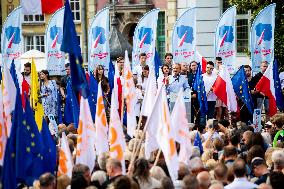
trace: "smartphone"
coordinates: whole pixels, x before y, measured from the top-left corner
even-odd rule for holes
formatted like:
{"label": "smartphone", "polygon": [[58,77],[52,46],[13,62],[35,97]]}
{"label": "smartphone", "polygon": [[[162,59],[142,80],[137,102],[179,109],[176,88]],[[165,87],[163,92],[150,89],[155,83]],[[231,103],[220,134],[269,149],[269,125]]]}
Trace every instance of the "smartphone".
{"label": "smartphone", "polygon": [[218,152],[213,152],[213,158],[216,162],[219,158],[218,157]]}
{"label": "smartphone", "polygon": [[215,119],[213,121],[213,129],[218,129],[218,121],[219,120]]}

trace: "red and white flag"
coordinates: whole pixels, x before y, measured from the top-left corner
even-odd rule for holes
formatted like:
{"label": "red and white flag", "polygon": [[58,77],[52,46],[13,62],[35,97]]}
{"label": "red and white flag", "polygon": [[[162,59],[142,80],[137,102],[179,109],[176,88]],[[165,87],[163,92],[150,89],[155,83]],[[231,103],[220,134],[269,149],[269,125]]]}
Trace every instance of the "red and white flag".
{"label": "red and white flag", "polygon": [[202,72],[203,73],[205,73],[206,72],[207,60],[203,57],[202,56],[197,50],[196,52],[196,62],[200,63],[201,64]]}
{"label": "red and white flag", "polygon": [[131,137],[133,137],[137,123],[136,121],[136,117],[134,108],[136,103],[135,98],[136,100],[136,91],[133,78],[133,75],[131,71],[129,58],[128,57],[128,53],[129,52],[125,51],[125,57],[124,72],[124,76],[125,86],[124,95],[126,99],[127,117],[127,134]]}
{"label": "red and white flag", "polygon": [[96,150],[98,155],[100,155],[104,153],[109,151],[108,140],[108,126],[105,109],[103,97],[102,93],[101,82],[98,84],[98,88],[97,101],[95,122],[96,134]]}
{"label": "red and white flag", "polygon": [[175,131],[175,141],[176,141],[180,144],[179,161],[184,163],[188,165],[192,152],[192,147],[190,135],[188,127],[188,122],[186,114],[186,107],[185,109],[183,90],[181,89],[176,100],[173,110],[171,114],[171,123]]}
{"label": "red and white flag", "polygon": [[90,110],[89,106],[88,99],[81,97],[80,104],[80,113],[79,117],[78,136],[77,141],[76,160],[76,164],[80,163],[84,164],[88,166],[90,170],[93,170],[95,163],[96,156],[95,147],[95,130]]}
{"label": "red and white flag", "polygon": [[[256,86],[256,90],[268,97],[269,101],[269,115],[272,116],[277,113],[277,105],[280,109],[283,102],[282,95],[281,86],[279,86],[279,78],[275,78],[275,77],[279,77],[278,70],[278,68],[275,62],[270,64],[269,66],[259,81]],[[277,81],[278,79],[278,83]]]}
{"label": "red and white flag", "polygon": [[233,87],[231,79],[227,70],[222,66],[220,66],[220,69],[219,74],[215,82],[212,87],[213,91],[218,98],[228,107],[228,110],[232,112],[236,112],[237,110],[237,102],[235,93]]}
{"label": "red and white flag", "polygon": [[22,13],[25,15],[29,15],[46,14],[51,14],[63,6],[63,1],[61,0],[21,0],[21,5],[23,8]]}
{"label": "red and white flag", "polygon": [[58,170],[58,176],[65,174],[66,175],[70,178],[72,177],[72,173],[73,165],[74,165],[72,157],[69,146],[67,138],[65,133],[63,131],[62,136],[62,137],[60,140],[59,161]]}

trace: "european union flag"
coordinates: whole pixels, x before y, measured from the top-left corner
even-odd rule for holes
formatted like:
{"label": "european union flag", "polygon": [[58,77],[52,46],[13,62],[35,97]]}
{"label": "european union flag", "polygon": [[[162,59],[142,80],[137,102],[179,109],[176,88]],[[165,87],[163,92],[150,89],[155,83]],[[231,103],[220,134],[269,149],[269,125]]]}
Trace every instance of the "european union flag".
{"label": "european union flag", "polygon": [[39,131],[33,115],[33,111],[31,107],[30,108],[30,104],[26,99],[26,107],[25,111],[23,115],[23,119],[17,121],[22,123],[17,130],[17,139],[16,162],[16,173],[18,181],[24,182],[30,186],[32,185],[34,180],[38,179],[40,175],[47,171],[47,167],[51,165],[44,165],[44,146],[43,139]]}
{"label": "european union flag", "polygon": [[90,90],[90,94],[88,98],[88,100],[89,104],[92,117],[93,120],[95,120],[96,112],[97,97],[98,89],[98,83],[93,74],[91,72],[90,77],[90,82],[89,86]]}
{"label": "european union flag", "polygon": [[73,90],[70,82],[68,82],[66,87],[67,89],[66,102],[64,112],[64,119],[66,124],[74,123],[75,128],[78,128],[79,118],[79,107],[78,102]]}
{"label": "european union flag", "polygon": [[111,93],[114,87],[114,81],[115,69],[113,64],[110,60],[109,65],[108,77],[110,89],[110,94],[109,94],[111,97]]}
{"label": "european union flag", "polygon": [[159,76],[159,69],[162,64],[161,63],[159,55],[157,51],[157,49],[155,49],[154,64],[155,62],[155,75],[157,80]]}
{"label": "european union flag", "polygon": [[71,80],[73,88],[76,91],[80,91],[82,96],[85,98],[87,98],[89,94],[88,84],[83,66],[83,60],[81,54],[81,50],[79,44],[78,39],[73,20],[73,15],[71,10],[70,5],[68,0],[66,0],[65,5],[64,19],[63,30],[63,39],[61,47],[61,51],[68,53],[69,53],[70,64],[71,74]]}
{"label": "european union flag", "polygon": [[17,188],[16,169],[16,155],[17,135],[20,133],[17,133],[18,128],[23,127],[22,122],[18,120],[23,120],[23,112],[21,98],[21,97],[18,91],[16,98],[16,100],[15,109],[13,115],[11,131],[10,136],[7,141],[5,150],[4,161],[2,172],[2,188],[9,189],[13,189]]}
{"label": "european union flag", "polygon": [[198,63],[198,66],[194,82],[193,87],[194,90],[197,91],[198,98],[200,109],[200,115],[202,116],[206,116],[208,110],[207,99],[207,95],[205,89],[202,73],[202,69],[201,68],[200,63]]}
{"label": "european union flag", "polygon": [[277,106],[281,112],[282,111],[284,110],[283,95],[282,93],[280,80],[278,70],[278,66],[277,59],[274,59],[273,66],[273,76],[274,82],[275,94],[276,98]]}
{"label": "european union flag", "polygon": [[49,130],[49,128],[44,118],[43,118],[41,134],[41,136],[43,140],[44,145],[43,158],[44,163],[43,164],[45,172],[47,172],[54,173],[56,168],[56,144]]}
{"label": "european union flag", "polygon": [[201,139],[199,134],[197,131],[196,136],[194,142],[194,146],[197,146],[199,148],[200,152],[200,154],[203,154],[203,148]]}
{"label": "european union flag", "polygon": [[250,89],[247,78],[245,74],[244,68],[242,65],[239,70],[237,72],[232,78],[232,82],[234,90],[236,94],[242,101],[246,106],[250,113],[253,114],[253,101],[251,95]]}

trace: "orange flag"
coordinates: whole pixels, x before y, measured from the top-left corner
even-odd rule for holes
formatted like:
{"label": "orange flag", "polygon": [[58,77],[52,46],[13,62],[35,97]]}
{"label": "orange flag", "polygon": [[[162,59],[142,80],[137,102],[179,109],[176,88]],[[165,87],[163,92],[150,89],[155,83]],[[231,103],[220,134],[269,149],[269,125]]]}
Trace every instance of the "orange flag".
{"label": "orange flag", "polygon": [[59,157],[58,174],[58,176],[65,174],[66,175],[70,178],[72,177],[73,161],[69,146],[67,138],[64,132],[62,133],[62,137],[60,141],[61,147],[60,145]]}

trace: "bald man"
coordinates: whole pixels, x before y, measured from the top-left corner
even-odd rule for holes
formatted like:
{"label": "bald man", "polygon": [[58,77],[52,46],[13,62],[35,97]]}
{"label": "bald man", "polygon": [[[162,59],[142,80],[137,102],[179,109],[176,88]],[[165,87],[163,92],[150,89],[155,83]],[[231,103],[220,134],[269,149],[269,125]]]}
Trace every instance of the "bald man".
{"label": "bald man", "polygon": [[209,172],[205,171],[203,171],[199,173],[198,172],[197,179],[199,183],[199,188],[202,189],[208,189],[210,184],[210,176]]}

